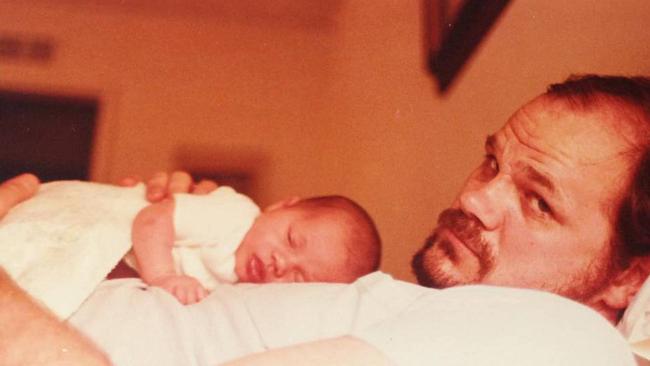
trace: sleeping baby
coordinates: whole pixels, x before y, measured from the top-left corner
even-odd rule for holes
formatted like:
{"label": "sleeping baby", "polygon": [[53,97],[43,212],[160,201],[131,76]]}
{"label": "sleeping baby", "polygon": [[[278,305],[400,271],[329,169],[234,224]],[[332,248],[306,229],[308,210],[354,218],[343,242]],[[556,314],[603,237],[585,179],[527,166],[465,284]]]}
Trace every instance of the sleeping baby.
{"label": "sleeping baby", "polygon": [[380,255],[380,240],[374,223],[364,209],[350,199],[340,196],[327,196],[308,198],[290,198],[274,204],[262,211],[247,197],[224,185],[207,195],[175,194],[172,199],[150,204],[144,199],[144,185],[124,187],[77,181],[58,181],[42,184],[37,195],[14,208],[0,223],[0,264],[33,296],[40,299],[61,317],[67,317],[105,276],[123,259],[148,284],[166,289],[185,305],[201,300],[217,283],[251,282],[256,283],[281,282],[348,282],[377,269]]}

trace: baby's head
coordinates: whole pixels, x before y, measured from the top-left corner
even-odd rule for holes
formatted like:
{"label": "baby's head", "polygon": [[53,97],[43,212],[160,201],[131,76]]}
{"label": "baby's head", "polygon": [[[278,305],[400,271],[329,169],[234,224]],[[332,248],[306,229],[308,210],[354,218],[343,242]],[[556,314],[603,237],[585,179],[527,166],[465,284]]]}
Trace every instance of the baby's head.
{"label": "baby's head", "polygon": [[381,245],[378,232],[373,221],[364,209],[350,199],[340,196],[323,196],[305,199],[291,198],[277,203],[269,207],[258,216],[237,250],[235,270],[240,282],[254,282],[258,283],[277,282],[352,282],[357,278],[378,269],[381,255]]}

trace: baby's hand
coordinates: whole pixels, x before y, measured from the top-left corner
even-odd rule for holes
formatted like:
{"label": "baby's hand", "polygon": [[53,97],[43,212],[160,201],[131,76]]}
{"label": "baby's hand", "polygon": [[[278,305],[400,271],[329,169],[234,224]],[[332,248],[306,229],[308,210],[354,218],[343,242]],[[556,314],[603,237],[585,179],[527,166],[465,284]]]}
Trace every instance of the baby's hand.
{"label": "baby's hand", "polygon": [[179,300],[182,304],[187,305],[201,301],[207,294],[207,290],[194,278],[189,276],[172,274],[174,275],[168,275],[157,278],[149,283],[153,286],[161,287],[169,292]]}

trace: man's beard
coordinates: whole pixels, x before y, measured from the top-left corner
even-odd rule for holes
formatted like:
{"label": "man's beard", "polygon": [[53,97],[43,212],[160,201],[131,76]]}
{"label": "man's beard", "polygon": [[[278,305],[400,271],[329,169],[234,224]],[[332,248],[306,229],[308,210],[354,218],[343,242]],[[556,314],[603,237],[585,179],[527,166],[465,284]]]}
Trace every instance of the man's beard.
{"label": "man's beard", "polygon": [[[421,285],[429,287],[442,288],[464,284],[480,282],[495,265],[495,256],[487,242],[482,239],[481,234],[483,227],[479,220],[472,216],[467,216],[463,211],[456,209],[447,209],[440,214],[436,230],[426,241],[424,245],[414,256],[411,263],[413,272]],[[441,229],[445,229],[451,232],[475,254],[478,261],[478,267],[475,273],[461,273],[458,265],[461,260],[452,243],[445,239],[440,239],[438,234]],[[448,268],[451,264],[452,268]]]}
{"label": "man's beard", "polygon": [[[437,228],[425,242],[423,246],[414,256],[411,263],[413,271],[419,283],[425,287],[443,288],[472,283],[481,283],[485,277],[496,266],[496,250],[481,238],[483,227],[480,221],[476,217],[466,215],[463,211],[456,209],[447,209],[440,214]],[[613,252],[614,243],[605,244],[606,249],[587,266],[573,276],[551,286],[540,288],[581,302],[585,302],[604,289],[610,281],[622,267],[618,265]],[[456,253],[457,249],[448,240],[439,238],[438,234],[441,229],[445,229],[451,232],[475,253],[478,261],[478,269],[472,273],[464,273],[459,270],[462,258]]]}

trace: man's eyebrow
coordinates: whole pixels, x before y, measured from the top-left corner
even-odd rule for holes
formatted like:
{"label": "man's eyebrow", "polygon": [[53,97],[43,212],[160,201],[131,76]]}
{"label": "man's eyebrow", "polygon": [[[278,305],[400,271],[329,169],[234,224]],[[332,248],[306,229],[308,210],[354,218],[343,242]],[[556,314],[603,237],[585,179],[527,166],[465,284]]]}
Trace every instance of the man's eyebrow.
{"label": "man's eyebrow", "polygon": [[528,165],[527,165],[522,168],[527,178],[535,182],[545,188],[553,194],[557,193],[556,187],[549,177],[543,174],[534,168]]}
{"label": "man's eyebrow", "polygon": [[[557,194],[558,192],[557,188],[551,179],[546,175],[542,173],[538,170],[529,165],[525,165],[521,168],[526,178],[527,178],[543,187],[547,190],[552,194]],[[489,152],[493,152],[497,149],[498,145],[497,137],[493,134],[486,136],[485,147],[485,151],[489,153]]]}
{"label": "man's eyebrow", "polygon": [[494,135],[489,135],[486,137],[485,144],[485,150],[488,151],[494,151],[497,143],[496,138]]}

